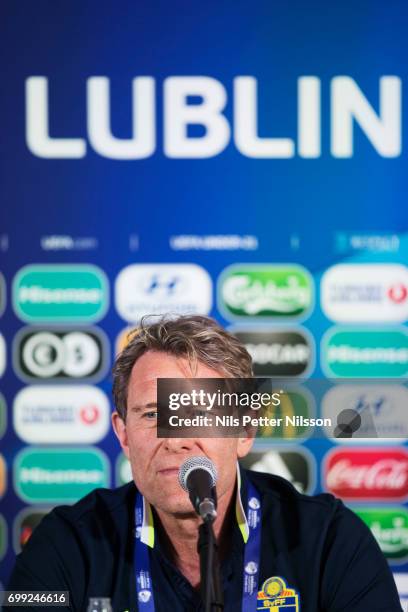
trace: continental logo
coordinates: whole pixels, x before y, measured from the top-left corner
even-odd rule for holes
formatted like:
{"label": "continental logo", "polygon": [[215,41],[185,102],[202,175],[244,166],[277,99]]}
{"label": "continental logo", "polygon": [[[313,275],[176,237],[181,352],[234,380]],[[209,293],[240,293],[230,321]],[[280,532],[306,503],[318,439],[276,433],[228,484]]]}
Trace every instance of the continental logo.
{"label": "continental logo", "polygon": [[15,459],[13,474],[15,492],[25,501],[31,503],[54,503],[73,502],[78,500],[96,488],[110,486],[109,463],[104,453],[94,448],[33,448],[23,450]]}
{"label": "continental logo", "polygon": [[322,341],[322,366],[328,377],[361,378],[399,378],[406,377],[408,373],[408,329],[403,327],[382,329],[374,328],[333,328],[325,335]]}
{"label": "continental logo", "polygon": [[233,320],[268,320],[290,318],[295,319],[304,318],[310,312],[313,302],[313,281],[308,271],[300,266],[296,265],[274,265],[262,264],[254,265],[238,264],[227,267],[221,274],[218,283],[218,308],[226,319]]}
{"label": "continental logo", "polygon": [[34,327],[36,328],[25,328],[18,333],[14,341],[13,352],[14,369],[23,380],[29,382],[41,379],[51,379],[55,381],[65,381],[70,379],[97,382],[106,374],[109,351],[108,339],[102,331],[96,328],[82,329],[57,328],[47,329]]}
{"label": "continental logo", "polygon": [[247,329],[241,330],[231,330],[234,334],[245,346],[252,358],[255,376],[264,377],[304,377],[311,372],[314,366],[314,355],[313,338],[304,330],[297,329],[257,330]]}
{"label": "continental logo", "polygon": [[386,558],[393,563],[400,563],[408,561],[408,512],[406,508],[400,506],[396,507],[353,508],[354,512],[365,522],[372,532]]}
{"label": "continental logo", "polygon": [[110,409],[108,399],[101,389],[87,385],[63,385],[59,386],[47,385],[37,385],[24,387],[16,396],[13,407],[13,416],[14,428],[18,436],[25,442],[29,444],[57,444],[72,443],[93,444],[101,441],[106,435],[109,429],[110,419]]}
{"label": "continental logo", "polygon": [[30,265],[23,268],[16,275],[13,282],[13,306],[18,317],[28,322],[91,322],[101,319],[106,313],[108,306],[108,282],[103,271],[95,266],[79,264],[67,265]]}

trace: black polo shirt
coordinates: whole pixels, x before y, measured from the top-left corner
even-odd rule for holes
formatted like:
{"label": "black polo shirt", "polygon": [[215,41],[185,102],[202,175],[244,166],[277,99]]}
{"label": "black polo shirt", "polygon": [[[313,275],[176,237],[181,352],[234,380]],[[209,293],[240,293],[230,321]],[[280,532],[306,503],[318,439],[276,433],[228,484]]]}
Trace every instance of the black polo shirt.
{"label": "black polo shirt", "polygon": [[[312,497],[299,494],[287,481],[279,477],[242,470],[241,490],[236,499],[246,508],[247,479],[251,480],[259,492],[262,505],[262,543],[260,563],[259,590],[267,578],[278,577],[298,596],[300,612],[401,612],[398,594],[389,567],[371,533],[364,523],[338,500],[327,493]],[[131,483],[115,490],[98,489],[74,505],[57,507],[42,520],[17,560],[8,586],[8,590],[65,590],[70,592],[70,609],[77,612],[86,612],[90,598],[110,598],[113,612],[138,611],[133,559],[134,545],[134,517],[135,485]],[[159,537],[155,537],[153,547],[149,549],[156,612],[197,612],[202,609],[199,594],[164,554]],[[225,612],[241,611],[242,596],[244,538],[235,519],[231,529],[230,552],[221,567],[225,599]],[[275,610],[295,609],[276,606]]]}

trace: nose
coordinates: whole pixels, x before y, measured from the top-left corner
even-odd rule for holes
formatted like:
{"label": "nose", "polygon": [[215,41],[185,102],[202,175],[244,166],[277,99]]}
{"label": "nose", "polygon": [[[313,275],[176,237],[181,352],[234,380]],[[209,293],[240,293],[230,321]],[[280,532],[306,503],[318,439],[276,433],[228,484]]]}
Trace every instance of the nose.
{"label": "nose", "polygon": [[164,441],[164,447],[167,451],[178,454],[179,453],[190,452],[193,448],[195,444],[194,439],[190,438],[165,438]]}

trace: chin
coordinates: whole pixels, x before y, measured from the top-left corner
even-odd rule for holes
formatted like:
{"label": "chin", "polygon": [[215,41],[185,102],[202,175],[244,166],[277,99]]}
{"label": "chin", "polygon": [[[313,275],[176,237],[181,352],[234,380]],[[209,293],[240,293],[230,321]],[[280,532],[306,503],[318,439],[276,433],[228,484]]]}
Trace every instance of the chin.
{"label": "chin", "polygon": [[157,500],[152,501],[152,505],[157,509],[170,514],[184,514],[182,515],[190,514],[195,514],[193,507],[189,499],[184,492],[173,495],[162,496],[162,494],[155,499]]}

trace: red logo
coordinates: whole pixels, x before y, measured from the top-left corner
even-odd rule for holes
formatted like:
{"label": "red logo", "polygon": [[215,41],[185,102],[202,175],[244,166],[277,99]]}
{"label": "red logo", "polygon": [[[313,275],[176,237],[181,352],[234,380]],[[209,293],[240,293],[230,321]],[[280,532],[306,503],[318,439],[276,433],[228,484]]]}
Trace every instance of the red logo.
{"label": "red logo", "polygon": [[335,495],[344,499],[399,501],[408,497],[408,452],[402,449],[361,449],[355,450],[335,450],[327,456],[325,467],[325,473],[326,489]]}
{"label": "red logo", "polygon": [[90,425],[95,423],[99,418],[99,410],[97,406],[93,405],[86,405],[81,408],[80,413],[80,417],[82,421],[86,424]]}
{"label": "red logo", "polygon": [[408,295],[408,290],[406,286],[401,283],[391,287],[388,291],[388,295],[391,301],[398,304],[403,303],[406,299]]}

